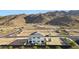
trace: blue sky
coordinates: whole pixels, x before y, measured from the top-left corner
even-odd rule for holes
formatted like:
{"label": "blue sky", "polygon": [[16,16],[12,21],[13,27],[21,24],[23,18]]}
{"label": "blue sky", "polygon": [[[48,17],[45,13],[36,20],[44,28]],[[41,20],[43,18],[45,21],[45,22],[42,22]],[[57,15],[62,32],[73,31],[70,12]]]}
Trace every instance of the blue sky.
{"label": "blue sky", "polygon": [[48,10],[0,10],[0,16],[10,15],[19,14],[30,14],[43,13],[50,11]]}

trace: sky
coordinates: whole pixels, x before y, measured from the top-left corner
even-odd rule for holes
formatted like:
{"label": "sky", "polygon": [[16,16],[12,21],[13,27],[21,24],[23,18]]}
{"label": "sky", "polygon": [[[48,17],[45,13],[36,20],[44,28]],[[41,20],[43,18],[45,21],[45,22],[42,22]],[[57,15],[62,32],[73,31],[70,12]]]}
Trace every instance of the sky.
{"label": "sky", "polygon": [[0,10],[0,16],[10,15],[21,14],[31,14],[44,13],[50,11],[48,10]]}

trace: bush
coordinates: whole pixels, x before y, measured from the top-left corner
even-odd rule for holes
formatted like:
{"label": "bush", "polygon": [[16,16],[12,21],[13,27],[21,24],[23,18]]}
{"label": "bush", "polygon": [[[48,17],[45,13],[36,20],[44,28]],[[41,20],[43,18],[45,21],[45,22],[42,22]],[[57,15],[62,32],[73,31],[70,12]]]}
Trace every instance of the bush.
{"label": "bush", "polygon": [[33,46],[34,49],[37,49],[37,46]]}
{"label": "bush", "polygon": [[61,47],[60,46],[56,46],[56,49],[61,49]]}
{"label": "bush", "polygon": [[49,49],[51,47],[47,46],[46,45],[46,49]]}
{"label": "bush", "polygon": [[0,46],[0,49],[2,49],[2,46]]}
{"label": "bush", "polygon": [[13,47],[14,46],[9,46],[9,49],[12,49]]}
{"label": "bush", "polygon": [[68,43],[72,46],[75,46],[75,43],[73,42]]}
{"label": "bush", "polygon": [[21,49],[24,49],[26,47],[22,46],[21,45]]}

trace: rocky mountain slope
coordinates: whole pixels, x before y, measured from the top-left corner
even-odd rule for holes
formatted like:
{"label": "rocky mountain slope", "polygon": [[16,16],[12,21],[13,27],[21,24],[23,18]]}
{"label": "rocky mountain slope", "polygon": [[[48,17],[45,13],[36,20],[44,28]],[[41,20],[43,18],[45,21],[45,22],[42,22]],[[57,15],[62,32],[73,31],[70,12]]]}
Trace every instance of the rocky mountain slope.
{"label": "rocky mountain slope", "polygon": [[2,17],[0,17],[0,26],[3,26],[1,25],[6,26],[25,26],[25,25],[30,23],[31,24],[47,24],[51,25],[64,26],[70,26],[68,27],[74,26],[78,26],[79,28],[78,24],[79,26],[79,10],[73,10],[75,11],[70,10],[72,11],[53,11],[45,13],[35,14],[25,15],[27,14],[14,15],[10,15]]}
{"label": "rocky mountain slope", "polygon": [[0,19],[0,26],[24,26],[26,24],[25,21],[24,17],[27,15],[24,14],[20,14],[22,15],[13,15],[5,16],[1,18]]}

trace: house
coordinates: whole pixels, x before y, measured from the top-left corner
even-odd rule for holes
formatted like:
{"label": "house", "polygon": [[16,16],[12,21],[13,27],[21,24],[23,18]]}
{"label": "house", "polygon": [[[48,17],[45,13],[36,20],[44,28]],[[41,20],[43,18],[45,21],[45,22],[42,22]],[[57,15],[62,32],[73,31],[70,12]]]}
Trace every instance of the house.
{"label": "house", "polygon": [[29,44],[36,45],[44,45],[46,41],[45,37],[41,34],[37,32],[33,32],[33,33],[29,35],[27,43]]}

